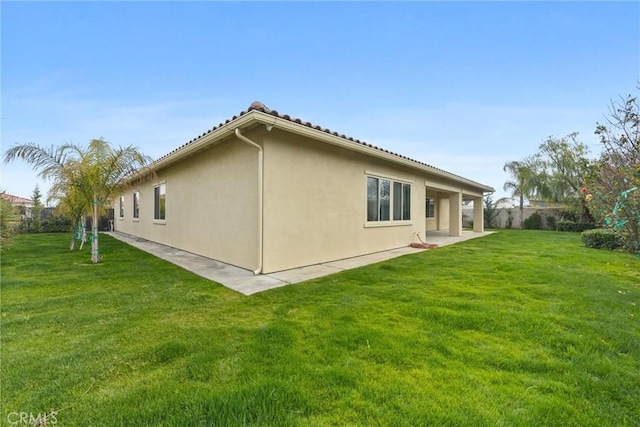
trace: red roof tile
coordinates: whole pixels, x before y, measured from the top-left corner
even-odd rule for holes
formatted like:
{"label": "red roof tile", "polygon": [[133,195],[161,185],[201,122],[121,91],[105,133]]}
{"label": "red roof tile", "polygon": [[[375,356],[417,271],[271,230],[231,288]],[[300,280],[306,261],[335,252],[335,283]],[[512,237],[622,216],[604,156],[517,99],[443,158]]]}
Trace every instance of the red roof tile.
{"label": "red roof tile", "polygon": [[13,205],[31,205],[35,203],[33,200],[9,194],[5,192],[1,193],[0,192],[0,197],[5,200],[9,202]]}

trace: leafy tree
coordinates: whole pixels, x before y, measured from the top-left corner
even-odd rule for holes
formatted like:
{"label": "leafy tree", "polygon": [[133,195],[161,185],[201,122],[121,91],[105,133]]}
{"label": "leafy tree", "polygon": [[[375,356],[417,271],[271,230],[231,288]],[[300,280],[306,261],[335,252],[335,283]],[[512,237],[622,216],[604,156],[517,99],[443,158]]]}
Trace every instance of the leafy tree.
{"label": "leafy tree", "polygon": [[497,226],[496,221],[499,213],[498,211],[497,204],[503,199],[494,202],[490,193],[489,195],[484,196],[483,210],[484,226],[486,228],[492,228]]}
{"label": "leafy tree", "polygon": [[593,222],[587,203],[583,198],[581,193],[586,179],[589,175],[593,164],[588,155],[588,147],[577,140],[578,132],[560,138],[549,137],[539,147],[538,152],[522,161],[513,161],[505,164],[504,170],[510,173],[512,179],[504,184],[504,189],[520,199],[520,227],[522,227],[523,209],[524,199],[534,198],[545,201],[564,205],[572,217],[579,218],[583,222]]}
{"label": "leafy tree", "polygon": [[41,219],[43,208],[41,200],[42,196],[38,185],[36,185],[30,198],[34,201],[34,205],[31,209],[31,223],[29,228],[31,232],[42,232],[42,223]]}
{"label": "leafy tree", "polygon": [[34,170],[39,170],[39,176],[45,179],[51,179],[53,183],[50,193],[50,198],[57,198],[67,204],[77,213],[81,206],[83,214],[89,210],[92,214],[92,263],[100,262],[98,234],[98,225],[99,213],[112,198],[140,180],[152,178],[153,172],[147,167],[151,159],[132,146],[113,148],[104,139],[94,139],[85,147],[69,144],[47,149],[32,143],[14,146],[5,153],[5,163],[19,158],[33,165]]}
{"label": "leafy tree", "polygon": [[17,210],[9,201],[4,198],[0,197],[0,253],[4,252],[13,242],[13,237],[16,233],[19,220],[19,215]]}
{"label": "leafy tree", "polygon": [[593,222],[592,218],[587,205],[582,196],[581,191],[592,166],[592,161],[588,158],[589,148],[577,140],[578,133],[575,132],[561,138],[548,137],[539,147],[539,151],[536,155],[536,169],[535,173],[538,178],[538,185],[539,197],[546,201],[563,204],[576,213],[582,222]]}
{"label": "leafy tree", "polygon": [[[625,250],[640,254],[640,105],[637,97],[629,95],[612,102],[609,108],[609,116],[606,124],[597,124],[595,132],[599,137],[604,150],[594,170],[587,182],[585,198],[597,219],[609,228],[616,229],[620,234]],[[640,85],[636,88],[640,91]]]}

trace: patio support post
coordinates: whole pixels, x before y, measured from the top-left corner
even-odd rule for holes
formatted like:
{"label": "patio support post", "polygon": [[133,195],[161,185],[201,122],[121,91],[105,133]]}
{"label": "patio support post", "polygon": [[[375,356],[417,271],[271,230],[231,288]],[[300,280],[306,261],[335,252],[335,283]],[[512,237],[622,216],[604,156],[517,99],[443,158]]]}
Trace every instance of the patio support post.
{"label": "patio support post", "polygon": [[460,191],[454,193],[450,193],[449,198],[449,236],[462,237],[462,196]]}
{"label": "patio support post", "polygon": [[483,197],[475,197],[473,200],[473,232],[484,232],[484,218]]}

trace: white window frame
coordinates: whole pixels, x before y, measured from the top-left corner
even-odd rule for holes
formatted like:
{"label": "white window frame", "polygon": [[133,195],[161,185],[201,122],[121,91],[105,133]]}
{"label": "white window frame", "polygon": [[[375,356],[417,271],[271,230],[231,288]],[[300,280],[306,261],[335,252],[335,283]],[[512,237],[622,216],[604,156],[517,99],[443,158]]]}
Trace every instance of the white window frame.
{"label": "white window frame", "polygon": [[133,192],[132,205],[132,213],[133,221],[139,221],[140,215],[140,191],[137,190]]}
{"label": "white window frame", "polygon": [[[154,207],[153,212],[154,217],[153,222],[159,224],[166,224],[166,180],[153,186]],[[164,196],[164,217],[160,218],[161,215],[159,213],[160,208],[159,203],[160,205],[160,200],[156,201],[156,189],[160,189],[159,191],[165,190],[163,194],[159,194],[159,196]]]}
{"label": "white window frame", "polygon": [[124,220],[124,210],[125,212],[124,203],[124,195],[120,195],[119,202],[119,218],[120,220]]}
{"label": "white window frame", "polygon": [[[368,228],[392,226],[403,226],[412,225],[411,200],[411,193],[412,181],[389,175],[369,171],[365,171],[365,202],[365,220],[364,227]],[[389,218],[383,220],[379,219],[373,220],[369,220],[369,178],[378,179],[378,219],[380,215],[380,180],[384,180],[389,181]],[[404,198],[404,188],[409,187],[408,209],[409,219],[394,219],[396,216],[394,210],[395,205],[394,184],[401,184],[400,196]],[[401,201],[400,208],[400,215],[404,217],[404,206]]]}
{"label": "white window frame", "polygon": [[[405,182],[399,181],[392,181],[392,205],[391,212],[392,220],[397,221],[411,221],[411,184]],[[396,198],[396,185],[398,185],[400,190],[399,193],[398,198]],[[409,190],[408,199],[405,199],[405,190],[407,187]],[[398,200],[399,198],[399,206],[395,206]],[[409,218],[404,218],[406,213]],[[397,217],[399,213],[399,219]]]}
{"label": "white window frame", "polygon": [[[427,197],[425,203],[425,215],[426,219],[430,220],[434,220],[436,217],[436,198],[434,197]],[[433,201],[433,215],[429,216],[429,201]]]}

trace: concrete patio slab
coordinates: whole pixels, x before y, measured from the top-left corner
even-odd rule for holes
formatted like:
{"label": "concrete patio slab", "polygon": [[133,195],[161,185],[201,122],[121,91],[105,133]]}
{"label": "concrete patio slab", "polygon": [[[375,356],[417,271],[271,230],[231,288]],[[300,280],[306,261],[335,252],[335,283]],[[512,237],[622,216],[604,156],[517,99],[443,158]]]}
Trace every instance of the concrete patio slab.
{"label": "concrete patio slab", "polygon": [[332,267],[327,264],[317,264],[319,265],[314,265],[267,274],[267,275],[289,283],[296,283],[335,273],[344,269],[341,269]]}
{"label": "concrete patio slab", "polygon": [[341,270],[350,269],[359,267],[405,255],[422,251],[425,249],[420,249],[408,247],[401,248],[386,251],[369,254],[356,257],[339,260],[325,263],[324,265]]}
{"label": "concrete patio slab", "polygon": [[422,239],[429,243],[436,243],[439,247],[457,243],[471,239],[483,237],[495,233],[493,232],[483,232],[463,231],[461,236],[450,236],[447,230],[440,230],[436,231],[428,231],[426,234],[426,240],[424,236],[421,236]]}
{"label": "concrete patio slab", "polygon": [[[119,232],[107,232],[106,234],[203,277],[221,284],[226,287],[245,295],[249,295],[331,274],[345,270],[359,267],[405,255],[420,252],[428,249],[413,248],[408,246],[346,259],[266,274],[254,275],[252,271],[164,245]],[[427,232],[426,242],[443,246],[491,234],[491,232],[478,233],[465,231],[461,237],[449,236],[447,231]]]}
{"label": "concrete patio slab", "polygon": [[284,281],[265,275],[255,275],[250,278],[246,278],[240,281],[239,280],[225,281],[219,278],[217,279],[211,279],[227,287],[245,295],[250,295],[261,292],[285,286],[291,283]]}

